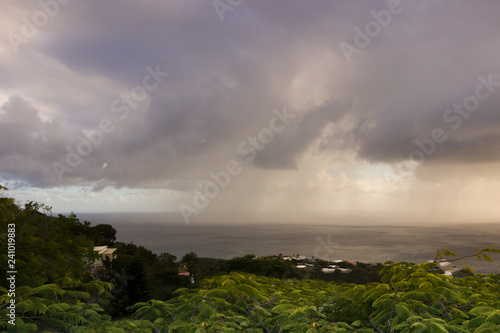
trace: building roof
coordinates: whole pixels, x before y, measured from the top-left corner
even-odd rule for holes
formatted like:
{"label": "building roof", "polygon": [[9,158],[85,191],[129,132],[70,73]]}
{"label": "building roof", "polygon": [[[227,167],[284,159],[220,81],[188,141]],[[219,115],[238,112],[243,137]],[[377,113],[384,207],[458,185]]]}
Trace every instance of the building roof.
{"label": "building roof", "polygon": [[322,272],[325,273],[333,273],[337,270],[334,268],[322,268]]}
{"label": "building roof", "polygon": [[108,246],[95,246],[94,249],[94,251],[98,253],[100,255],[110,255],[114,253],[117,249],[118,248],[108,248]]}
{"label": "building roof", "polygon": [[95,251],[99,253],[99,252],[104,250],[108,247],[106,246],[94,246],[94,251]]}

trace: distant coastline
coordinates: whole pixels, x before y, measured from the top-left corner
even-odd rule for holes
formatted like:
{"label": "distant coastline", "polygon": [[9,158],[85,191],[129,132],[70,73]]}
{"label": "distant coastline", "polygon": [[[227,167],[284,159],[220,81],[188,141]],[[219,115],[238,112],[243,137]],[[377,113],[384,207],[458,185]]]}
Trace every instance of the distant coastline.
{"label": "distant coastline", "polygon": [[[471,253],[474,249],[489,246],[499,247],[500,225],[480,223],[476,224],[459,223],[453,224],[438,224],[398,225],[388,224],[360,225],[350,221],[342,220],[332,221],[332,225],[324,224],[312,224],[306,225],[274,223],[253,223],[243,224],[201,223],[188,225],[174,220],[165,220],[165,214],[132,214],[120,213],[96,214],[77,214],[83,220],[88,220],[94,224],[108,223],[117,229],[117,240],[142,245],[156,253],[169,252],[179,257],[188,252],[194,251],[201,257],[228,259],[248,254],[263,256],[275,255],[279,253],[296,254],[328,260],[342,260],[375,263],[389,261],[406,261],[418,263],[434,258],[436,250],[446,248],[461,254]],[[500,258],[495,258],[495,263],[487,263],[473,259],[464,260],[456,265],[466,264],[476,269],[478,273],[500,273]]]}

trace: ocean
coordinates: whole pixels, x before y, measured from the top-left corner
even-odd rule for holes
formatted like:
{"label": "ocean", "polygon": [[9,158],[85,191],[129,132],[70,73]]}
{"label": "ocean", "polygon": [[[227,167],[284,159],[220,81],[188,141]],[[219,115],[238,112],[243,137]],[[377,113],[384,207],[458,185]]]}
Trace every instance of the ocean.
{"label": "ocean", "polygon": [[[500,223],[448,223],[444,224],[416,223],[411,224],[385,223],[379,219],[358,221],[352,218],[338,218],[329,223],[279,223],[275,221],[254,223],[247,221],[236,223],[197,222],[188,224],[176,221],[173,215],[163,214],[121,214],[78,214],[80,220],[88,220],[94,224],[105,223],[111,224],[117,231],[117,240],[121,242],[131,242],[137,245],[142,245],[156,253],[168,252],[180,259],[185,253],[193,251],[200,257],[207,257],[227,259],[248,254],[259,256],[274,255],[298,255],[329,260],[342,260],[372,263],[390,261],[404,261],[418,263],[434,258],[438,249],[447,249],[456,252],[458,256],[473,254],[475,249],[490,246],[500,249]],[[479,273],[500,273],[500,254],[492,254],[495,263],[488,263],[470,257],[453,264],[459,267],[465,264],[472,267]]]}

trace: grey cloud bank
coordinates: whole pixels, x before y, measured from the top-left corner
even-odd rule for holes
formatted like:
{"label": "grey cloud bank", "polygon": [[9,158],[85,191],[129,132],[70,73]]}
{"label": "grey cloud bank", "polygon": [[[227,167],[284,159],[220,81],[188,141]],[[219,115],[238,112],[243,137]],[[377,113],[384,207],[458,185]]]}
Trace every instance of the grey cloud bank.
{"label": "grey cloud bank", "polygon": [[[299,199],[283,199],[280,192],[300,198],[320,174],[339,178],[347,165],[384,165],[391,167],[412,159],[411,154],[418,148],[426,157],[415,169],[416,181],[412,198],[422,197],[421,184],[438,179],[445,180],[470,170],[471,178],[481,176],[498,182],[499,145],[500,106],[498,54],[500,50],[500,31],[497,17],[500,3],[486,0],[481,7],[466,1],[401,1],[398,7],[396,1],[292,2],[209,1],[205,2],[146,2],[124,1],[118,6],[109,2],[37,1],[9,3],[2,15],[0,54],[0,177],[14,184],[44,188],[71,186],[92,186],[97,192],[110,188],[165,189],[175,192],[180,203],[190,203],[195,189],[203,185],[210,171],[219,170],[230,160],[246,161],[245,170],[210,206],[225,209],[219,202],[226,200],[229,206],[264,206],[272,202],[300,207]],[[376,169],[363,182],[348,173],[349,188],[355,188],[366,202],[373,200]],[[279,122],[269,124],[269,110],[285,104],[296,117],[282,132]],[[24,37],[23,29],[29,32],[29,20],[40,10],[51,20],[32,22],[37,30]],[[144,72],[148,65],[153,72],[169,72],[168,77]],[[387,191],[386,196],[402,197]],[[271,131],[260,132],[264,125]]]}

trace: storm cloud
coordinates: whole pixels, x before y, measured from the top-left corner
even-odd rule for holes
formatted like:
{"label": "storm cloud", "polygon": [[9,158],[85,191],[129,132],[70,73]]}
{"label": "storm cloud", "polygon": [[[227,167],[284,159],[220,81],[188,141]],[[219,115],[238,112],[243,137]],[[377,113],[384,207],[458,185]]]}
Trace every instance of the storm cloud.
{"label": "storm cloud", "polygon": [[[255,210],[272,204],[283,208],[300,202],[311,207],[307,198],[319,196],[320,208],[326,210],[325,190],[332,196],[366,196],[363,202],[371,202],[375,192],[386,197],[401,198],[401,188],[392,188],[383,172],[409,161],[414,168],[406,196],[415,200],[425,193],[425,184],[460,177],[474,182],[478,177],[497,182],[500,157],[500,69],[498,59],[500,40],[498,17],[500,3],[490,0],[479,5],[466,1],[314,1],[260,2],[246,1],[223,13],[223,22],[211,2],[186,2],[172,1],[70,2],[42,0],[9,2],[2,14],[0,57],[0,178],[8,183],[44,189],[78,186],[90,188],[97,193],[112,188],[169,190],[179,200],[189,199],[207,181],[209,172],[222,169],[232,158],[241,162],[244,171],[212,206],[218,209],[237,206]],[[295,115],[248,163],[237,148],[268,126],[276,110],[286,110]],[[37,31],[26,37],[27,21]],[[357,49],[347,56],[341,44]],[[47,23],[39,22],[41,13],[46,13]],[[168,74],[158,80],[155,70]]]}

